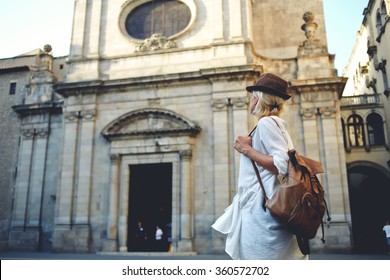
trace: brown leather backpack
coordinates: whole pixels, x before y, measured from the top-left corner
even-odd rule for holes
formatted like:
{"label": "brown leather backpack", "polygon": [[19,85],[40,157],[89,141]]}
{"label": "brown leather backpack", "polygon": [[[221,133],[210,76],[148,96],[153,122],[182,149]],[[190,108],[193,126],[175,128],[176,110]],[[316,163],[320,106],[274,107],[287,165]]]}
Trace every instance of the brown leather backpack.
{"label": "brown leather backpack", "polygon": [[263,193],[263,199],[262,206],[264,210],[268,209],[273,216],[277,218],[282,225],[288,230],[296,235],[299,247],[301,251],[304,255],[310,254],[309,240],[314,238],[320,225],[322,228],[322,242],[325,243],[324,234],[323,217],[326,210],[329,222],[330,218],[325,199],[324,190],[316,175],[324,172],[321,163],[312,159],[299,155],[297,151],[292,149],[288,151],[289,158],[288,169],[288,173],[282,181],[276,193],[270,199],[266,194],[259,172],[254,161],[252,160],[253,165]]}

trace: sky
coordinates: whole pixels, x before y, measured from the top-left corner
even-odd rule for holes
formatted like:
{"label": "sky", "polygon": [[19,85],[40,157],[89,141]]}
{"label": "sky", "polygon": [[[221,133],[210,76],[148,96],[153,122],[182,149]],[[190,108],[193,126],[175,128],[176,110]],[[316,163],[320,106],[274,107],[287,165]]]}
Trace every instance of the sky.
{"label": "sky", "polygon": [[[53,50],[52,53],[55,57],[68,55],[69,53],[72,24],[74,0],[0,0],[0,58],[13,57],[30,51],[39,48],[43,49],[44,44],[50,44]],[[325,19],[325,25],[327,36],[329,53],[336,55],[335,60],[335,66],[338,70],[338,74],[341,75],[344,68],[348,62],[350,54],[353,48],[356,36],[363,19],[363,10],[367,5],[369,0],[323,0]]]}

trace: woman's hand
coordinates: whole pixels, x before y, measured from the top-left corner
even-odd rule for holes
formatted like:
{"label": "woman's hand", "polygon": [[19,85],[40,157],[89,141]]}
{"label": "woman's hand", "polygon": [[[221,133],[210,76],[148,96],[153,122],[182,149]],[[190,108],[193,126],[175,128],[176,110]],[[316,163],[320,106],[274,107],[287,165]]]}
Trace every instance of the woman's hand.
{"label": "woman's hand", "polygon": [[252,137],[244,136],[238,136],[235,141],[234,146],[234,147],[238,152],[243,154],[253,160],[258,164],[274,174],[278,175],[278,170],[274,164],[273,157],[269,155],[264,154],[256,150],[252,147]]}
{"label": "woman's hand", "polygon": [[246,151],[252,147],[252,137],[248,136],[238,136],[235,141],[234,146],[235,149],[240,153],[246,154]]}

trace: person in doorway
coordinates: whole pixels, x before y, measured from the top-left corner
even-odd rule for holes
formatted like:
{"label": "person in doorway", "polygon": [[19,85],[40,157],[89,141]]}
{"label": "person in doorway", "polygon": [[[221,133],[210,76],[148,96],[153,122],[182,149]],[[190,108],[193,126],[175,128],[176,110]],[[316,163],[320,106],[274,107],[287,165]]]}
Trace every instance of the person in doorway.
{"label": "person in doorway", "polygon": [[162,251],[163,249],[163,233],[162,229],[158,226],[156,226],[155,239],[155,247],[156,251]]}
{"label": "person in doorway", "polygon": [[386,224],[383,228],[383,230],[385,233],[387,241],[387,253],[390,254],[390,225],[388,220],[387,219]]}
{"label": "person in doorway", "polygon": [[238,191],[231,204],[212,226],[216,230],[227,235],[225,250],[233,259],[308,259],[300,251],[295,236],[282,227],[278,221],[262,208],[263,195],[251,160],[255,162],[260,173],[266,192],[270,197],[275,192],[279,185],[278,175],[282,177],[286,175],[288,166],[288,148],[293,149],[293,144],[286,129],[287,125],[279,116],[282,112],[285,101],[292,97],[287,93],[288,82],[272,73],[265,73],[260,76],[254,85],[246,88],[252,95],[250,99],[250,106],[251,114],[257,117],[258,121],[256,129],[250,137],[244,136],[237,137],[233,147],[241,154],[238,184]]}
{"label": "person in doorway", "polygon": [[147,235],[141,221],[140,220],[137,224],[136,232],[135,236],[136,244],[135,244],[137,251],[143,251],[146,249],[146,245]]}

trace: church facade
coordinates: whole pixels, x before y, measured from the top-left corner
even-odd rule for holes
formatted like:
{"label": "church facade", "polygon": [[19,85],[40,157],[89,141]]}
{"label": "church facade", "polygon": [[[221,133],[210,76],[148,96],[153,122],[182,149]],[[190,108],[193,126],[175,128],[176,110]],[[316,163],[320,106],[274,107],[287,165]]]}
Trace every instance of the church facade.
{"label": "church facade", "polygon": [[[2,220],[3,243],[10,249],[47,250],[66,252],[130,252],[139,250],[140,243],[137,226],[140,222],[150,241],[157,225],[165,232],[169,246],[166,251],[178,252],[223,253],[224,237],[211,229],[211,225],[230,203],[235,195],[239,157],[233,148],[234,137],[247,134],[256,121],[249,115],[247,86],[253,84],[261,73],[272,72],[290,81],[291,98],[282,117],[286,120],[297,150],[322,162],[327,172],[319,178],[324,185],[332,220],[326,227],[325,246],[318,237],[312,241],[312,248],[350,248],[352,244],[348,183],[341,117],[340,102],[346,79],[338,76],[334,68],[334,57],[327,50],[322,1],[298,1],[174,0],[163,1],[133,0],[98,1],[77,0],[75,4],[73,29],[70,53],[66,60],[52,58],[49,45],[35,56],[35,66],[24,70],[31,74],[18,81],[25,85],[12,106],[16,126],[20,126],[20,141],[14,145],[17,158],[4,159],[8,168],[1,176],[7,184],[1,191],[11,198]],[[142,251],[153,250],[149,245],[142,247]]]}

